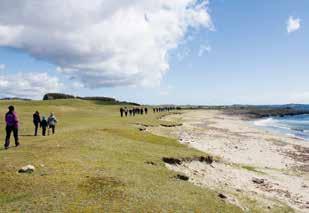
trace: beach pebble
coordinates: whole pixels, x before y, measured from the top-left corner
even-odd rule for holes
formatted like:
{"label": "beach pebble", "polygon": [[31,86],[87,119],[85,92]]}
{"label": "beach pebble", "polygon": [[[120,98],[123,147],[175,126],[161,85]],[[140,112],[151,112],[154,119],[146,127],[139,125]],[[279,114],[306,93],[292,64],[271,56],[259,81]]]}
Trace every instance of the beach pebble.
{"label": "beach pebble", "polygon": [[258,184],[263,184],[264,183],[264,179],[254,178],[252,178],[252,182]]}
{"label": "beach pebble", "polygon": [[22,173],[31,173],[35,171],[35,167],[32,165],[28,165],[23,167],[17,172]]}

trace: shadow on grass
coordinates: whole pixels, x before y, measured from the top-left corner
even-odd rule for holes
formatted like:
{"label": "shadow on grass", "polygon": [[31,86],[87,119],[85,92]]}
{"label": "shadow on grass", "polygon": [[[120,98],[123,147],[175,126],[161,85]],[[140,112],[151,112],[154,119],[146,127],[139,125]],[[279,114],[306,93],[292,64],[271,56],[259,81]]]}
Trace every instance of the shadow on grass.
{"label": "shadow on grass", "polygon": [[22,137],[36,137],[36,136],[29,134],[22,134],[18,136]]}
{"label": "shadow on grass", "polygon": [[12,146],[11,146],[7,149],[3,148],[5,147],[0,148],[0,152],[3,151],[8,151],[9,149],[16,148],[20,148],[20,144],[19,147],[17,147],[14,145]]}

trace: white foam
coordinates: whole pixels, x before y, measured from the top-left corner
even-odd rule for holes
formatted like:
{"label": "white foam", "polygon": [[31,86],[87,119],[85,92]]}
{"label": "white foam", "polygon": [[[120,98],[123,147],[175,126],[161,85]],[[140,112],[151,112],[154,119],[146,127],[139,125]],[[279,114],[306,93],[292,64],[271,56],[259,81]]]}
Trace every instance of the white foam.
{"label": "white foam", "polygon": [[305,140],[305,138],[295,135],[296,134],[287,133],[286,135],[290,137],[302,140]]}
{"label": "white foam", "polygon": [[257,120],[253,123],[257,126],[273,126],[274,124],[275,123],[276,123],[274,119],[272,118],[266,118],[268,119],[263,119]]}
{"label": "white foam", "polygon": [[256,126],[267,127],[280,128],[278,129],[292,130],[291,128],[286,126],[279,121],[273,118],[267,118],[265,119],[261,119],[254,122],[254,123]]}

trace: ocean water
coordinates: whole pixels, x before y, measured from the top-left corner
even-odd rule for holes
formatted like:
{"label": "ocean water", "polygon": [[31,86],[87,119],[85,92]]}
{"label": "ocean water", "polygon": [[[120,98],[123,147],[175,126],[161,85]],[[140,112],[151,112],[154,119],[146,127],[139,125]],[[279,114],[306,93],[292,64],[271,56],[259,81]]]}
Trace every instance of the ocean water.
{"label": "ocean water", "polygon": [[275,133],[284,134],[288,136],[297,138],[309,141],[309,114],[304,114],[306,115],[287,116],[281,117],[273,117],[262,119],[261,119],[254,121],[254,124],[259,127],[275,132]]}

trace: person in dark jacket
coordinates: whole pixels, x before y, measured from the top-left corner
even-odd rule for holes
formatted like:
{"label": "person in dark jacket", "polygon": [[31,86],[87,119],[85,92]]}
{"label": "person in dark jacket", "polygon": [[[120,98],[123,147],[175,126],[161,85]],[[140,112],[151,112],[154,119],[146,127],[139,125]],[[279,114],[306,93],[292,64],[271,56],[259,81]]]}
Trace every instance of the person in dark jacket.
{"label": "person in dark jacket", "polygon": [[148,112],[148,108],[145,108],[146,109],[144,109],[146,116]]}
{"label": "person in dark jacket", "polygon": [[123,118],[124,110],[121,106],[120,111],[121,118],[122,116]]}
{"label": "person in dark jacket", "polygon": [[48,126],[48,123],[45,117],[46,116],[42,116],[42,120],[41,121],[40,126],[42,129],[42,135],[45,136],[46,136],[46,130]]}
{"label": "person in dark jacket", "polygon": [[38,111],[36,111],[33,115],[33,121],[35,128],[34,136],[37,136],[38,129],[41,123],[41,120],[40,115]]}
{"label": "person in dark jacket", "polygon": [[5,143],[4,145],[5,149],[8,149],[10,144],[10,138],[12,131],[13,133],[16,147],[20,145],[18,135],[19,122],[18,119],[17,114],[16,114],[14,106],[10,106],[8,107],[9,111],[8,111],[5,116],[6,128],[6,134]]}

